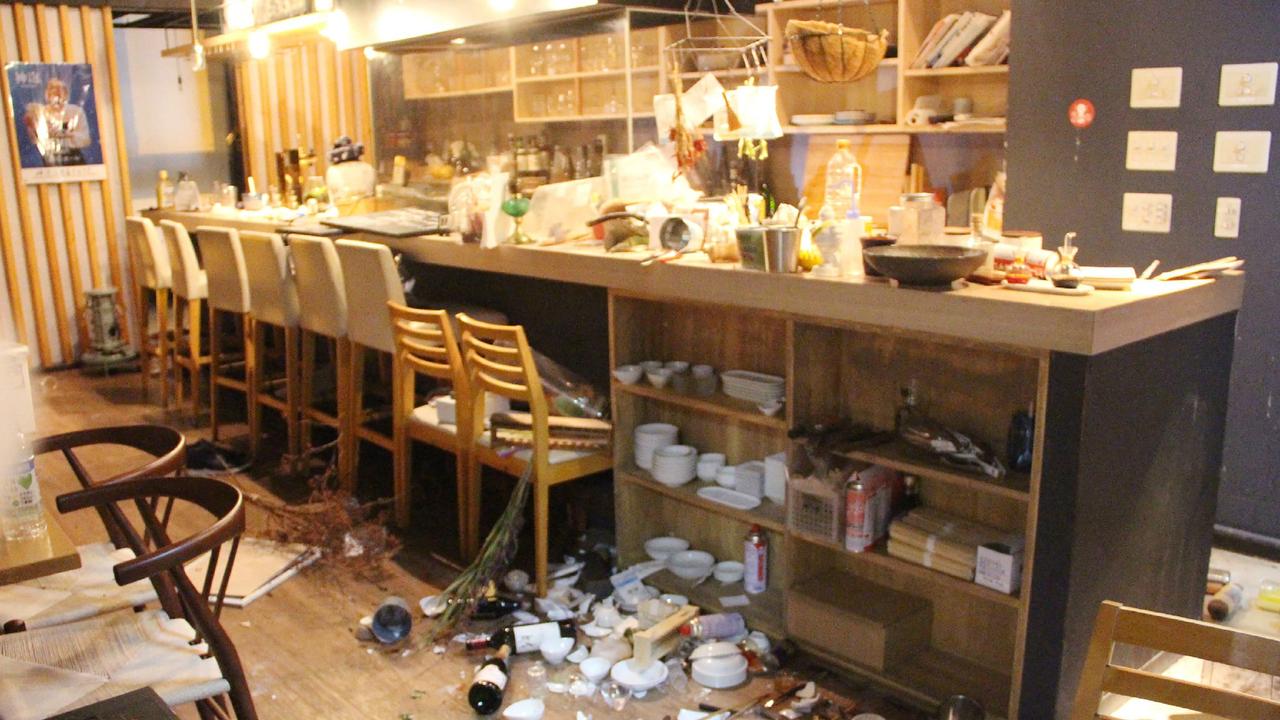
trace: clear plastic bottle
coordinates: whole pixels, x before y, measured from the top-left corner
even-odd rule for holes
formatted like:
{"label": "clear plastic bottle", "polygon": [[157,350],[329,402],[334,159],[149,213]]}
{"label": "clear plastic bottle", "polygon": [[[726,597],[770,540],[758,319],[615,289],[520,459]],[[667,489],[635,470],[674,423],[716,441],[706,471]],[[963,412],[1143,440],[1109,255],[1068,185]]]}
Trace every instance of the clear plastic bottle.
{"label": "clear plastic bottle", "polygon": [[11,428],[7,440],[9,446],[3,456],[4,475],[0,480],[0,525],[7,540],[14,540],[41,536],[47,531],[32,451],[21,431]]}
{"label": "clear plastic bottle", "polygon": [[701,639],[723,639],[745,634],[746,630],[745,620],[740,613],[721,613],[697,617],[679,628],[679,633],[683,636]]}
{"label": "clear plastic bottle", "polygon": [[827,163],[825,185],[825,204],[831,208],[837,220],[858,216],[858,195],[861,189],[862,179],[862,169],[850,148],[848,139],[839,139],[835,153]]}

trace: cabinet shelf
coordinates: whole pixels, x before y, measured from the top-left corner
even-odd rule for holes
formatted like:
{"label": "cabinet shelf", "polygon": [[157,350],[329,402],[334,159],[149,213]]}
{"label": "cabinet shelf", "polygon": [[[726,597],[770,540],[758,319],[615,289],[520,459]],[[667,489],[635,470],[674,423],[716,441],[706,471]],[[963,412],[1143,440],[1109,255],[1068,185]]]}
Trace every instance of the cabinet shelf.
{"label": "cabinet shelf", "polygon": [[614,380],[613,386],[616,392],[635,396],[653,399],[701,412],[713,414],[779,431],[786,431],[789,427],[784,416],[765,416],[751,403],[730,397],[718,391],[713,396],[705,397],[677,392],[669,389],[637,384],[627,385]]}
{"label": "cabinet shelf", "polygon": [[[720,603],[720,598],[746,594],[741,581],[725,585],[711,577],[695,587],[694,581],[682,579],[664,570],[646,578],[645,582],[665,592],[683,595],[693,604],[708,612],[736,612],[742,614],[750,628],[762,630],[767,634],[777,636],[785,635],[784,615],[785,595],[776,582],[771,581],[770,587],[763,593],[748,596],[750,604],[745,606],[726,608]],[[771,551],[781,551],[780,547]]]}
{"label": "cabinet shelf", "polygon": [[[853,135],[878,134],[1001,134],[1006,132],[1006,124],[1002,121],[998,123],[969,125],[957,127],[947,127],[939,125],[929,126],[910,126],[893,123],[876,123],[864,125],[823,125],[807,126],[783,125],[783,135]],[[714,131],[712,127],[699,128],[703,135],[710,137]]]}
{"label": "cabinet shelf", "polygon": [[[817,9],[833,9],[842,5],[846,5],[856,9],[865,5],[896,5],[899,0],[869,0],[865,3],[861,0],[813,0],[776,0],[768,5],[768,9],[774,11]],[[761,6],[758,10],[764,10]]]}
{"label": "cabinet shelf", "polygon": [[895,440],[885,444],[842,453],[848,458],[864,462],[883,465],[902,472],[917,475],[923,478],[955,485],[967,490],[993,494],[1025,503],[1029,501],[1030,478],[1025,473],[1009,472],[1002,479],[993,479],[984,475],[950,466],[923,456],[900,440]]}
{"label": "cabinet shelf", "polygon": [[[556,116],[516,117],[514,122],[521,123],[542,123],[565,122],[584,122],[608,120],[626,120],[629,116],[625,113],[601,113],[599,114],[591,114]],[[630,118],[639,119],[653,118],[653,112],[638,112],[630,114]]]}
{"label": "cabinet shelf", "polygon": [[513,92],[512,86],[508,85],[504,86],[434,93],[426,94],[417,99],[439,99],[478,96]]}
{"label": "cabinet shelf", "polygon": [[[543,75],[521,76],[515,80],[520,84],[531,84],[581,79],[612,77],[622,77],[626,76],[626,69],[619,69],[580,71]],[[659,69],[656,65],[632,68],[632,74],[654,73]]]}
{"label": "cabinet shelf", "polygon": [[848,551],[841,545],[791,533],[788,537],[839,552],[877,566],[896,572],[923,579],[937,584],[945,588],[993,603],[1013,608],[1020,608],[1021,598],[1015,595],[1007,595],[973,583],[889,555],[883,542],[879,542],[866,552],[854,553]]}
{"label": "cabinet shelf", "polygon": [[[802,69],[798,64],[792,63],[784,63],[773,66],[774,72],[791,74],[794,73],[803,73]],[[899,64],[899,58],[896,57],[892,58],[885,58],[881,60],[876,69],[889,69],[896,68]]]}
{"label": "cabinet shelf", "polygon": [[784,508],[765,499],[757,508],[750,510],[741,510],[708,500],[698,495],[697,490],[708,485],[697,480],[678,487],[670,487],[662,484],[651,478],[647,472],[628,462],[624,464],[616,464],[615,478],[636,485],[694,507],[746,524],[758,524],[764,529],[779,533],[786,533],[786,518]]}
{"label": "cabinet shelf", "polygon": [[1007,75],[1009,71],[1009,65],[996,65],[992,66],[961,66],[938,68],[906,69],[903,74],[909,78],[929,78],[998,75]]}

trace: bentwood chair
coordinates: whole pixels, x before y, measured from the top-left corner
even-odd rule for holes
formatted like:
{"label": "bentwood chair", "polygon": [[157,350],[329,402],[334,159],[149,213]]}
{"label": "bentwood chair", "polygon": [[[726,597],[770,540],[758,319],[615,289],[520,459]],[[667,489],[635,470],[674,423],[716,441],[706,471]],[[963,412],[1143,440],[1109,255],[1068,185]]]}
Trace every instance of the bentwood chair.
{"label": "bentwood chair", "polygon": [[[150,377],[153,364],[158,364],[161,381],[161,404],[167,410],[169,398],[169,373],[170,349],[169,342],[170,324],[169,320],[172,280],[169,258],[159,231],[149,218],[138,216],[126,217],[126,232],[133,273],[135,320],[139,332],[141,379],[144,396],[148,394]],[[157,329],[153,336],[149,328],[151,299],[154,295],[156,325]]]}
{"label": "bentwood chair", "polygon": [[[77,546],[82,564],[80,568],[0,588],[0,621],[11,627],[19,624],[29,630],[63,624],[127,608],[142,606],[158,598],[150,582],[140,581],[124,586],[116,585],[111,569],[117,563],[135,557],[122,527],[106,508],[97,508],[110,541]],[[36,457],[60,452],[83,488],[141,477],[168,476],[185,468],[186,448],[185,438],[176,430],[156,425],[131,425],[80,430],[36,439],[31,444]],[[90,472],[89,467],[103,464],[97,455],[87,462],[82,453],[87,448],[111,452],[114,459],[124,450],[130,451],[132,466],[110,474]],[[34,593],[62,595],[57,602],[24,617],[11,617],[13,609],[23,606],[23,597]]]}
{"label": "bentwood chair", "polygon": [[200,266],[190,235],[182,224],[169,220],[160,220],[160,227],[166,242],[172,270],[172,290],[174,297],[173,322],[174,332],[172,356],[175,395],[180,405],[184,394],[184,370],[189,381],[190,404],[192,416],[198,416],[201,403],[201,384],[202,368],[210,362],[202,347],[203,305],[208,296],[207,274]]}
{"label": "bentwood chair", "polygon": [[468,413],[457,412],[455,423],[442,423],[435,404],[417,405],[417,379],[421,374],[451,386],[458,408],[468,408],[468,383],[449,314],[443,310],[421,310],[390,302],[389,307],[396,350],[393,359],[393,411],[395,518],[401,528],[408,527],[411,513],[411,477],[413,442],[423,442],[454,454],[457,485],[459,542],[461,551],[466,554],[466,531],[468,519],[467,496],[469,445],[462,440],[469,437]]}
{"label": "bentwood chair", "polygon": [[[333,240],[317,236],[290,234],[289,251],[293,261],[295,281],[299,303],[299,321],[301,340],[300,430],[303,454],[311,453],[313,446],[313,424],[317,423],[335,429],[340,435],[345,427],[349,376],[347,342],[347,309],[342,269]],[[332,405],[317,398],[317,339],[325,342],[334,375]],[[338,468],[346,467],[341,455],[342,442],[338,439]]]}
{"label": "bentwood chair", "polygon": [[1072,720],[1090,720],[1107,717],[1099,712],[1100,700],[1105,693],[1148,700],[1229,720],[1274,720],[1280,717],[1280,699],[1245,694],[1237,691],[1164,676],[1112,663],[1113,648],[1118,643],[1201,659],[1267,675],[1280,674],[1280,639],[1257,635],[1205,622],[1128,607],[1112,601],[1104,601],[1099,609],[1071,715]]}
{"label": "bentwood chair", "polygon": [[[285,247],[279,234],[245,231],[240,237],[248,278],[252,335],[254,378],[250,391],[251,401],[261,406],[274,409],[282,415],[287,428],[288,466],[295,467],[300,457],[299,410],[299,302]],[[271,377],[266,359],[265,333],[269,329],[275,331],[275,339],[283,339],[283,346],[276,345],[284,361],[284,376]],[[250,431],[255,437],[261,434],[261,413],[255,413],[251,418]],[[282,382],[284,391],[283,399],[275,392]]]}
{"label": "bentwood chair", "polygon": [[[197,231],[208,277],[210,397],[211,434],[214,442],[220,440],[219,394],[221,389],[227,388],[244,394],[250,428],[257,427],[257,405],[252,399],[250,388],[254,387],[253,338],[246,267],[238,231],[232,228],[201,226]],[[235,340],[240,352],[238,359],[224,351],[224,345],[229,338]],[[250,455],[256,458],[260,437],[250,432]],[[226,331],[227,320],[235,328],[229,337]]]}
{"label": "bentwood chair", "polygon": [[[532,464],[532,490],[534,502],[535,574],[538,595],[545,595],[547,587],[549,497],[551,487],[612,469],[612,450],[584,451],[550,448],[549,406],[524,329],[518,325],[499,325],[477,321],[464,313],[457,316],[462,335],[462,350],[468,385],[468,440],[471,450],[468,508],[468,549],[472,552],[478,542],[482,466],[489,466],[510,475],[519,475]],[[486,392],[528,404],[532,422],[532,448],[511,453],[491,446],[490,436],[484,430]]]}
{"label": "bentwood chair", "polygon": [[[246,515],[240,490],[225,481],[199,477],[174,478],[137,478],[104,484],[60,496],[56,504],[63,514],[88,507],[120,517],[130,547],[138,556],[113,566],[115,581],[122,586],[149,579],[154,586],[162,607],[141,612],[124,611],[63,625],[0,636],[0,658],[11,660],[0,683],[21,689],[19,707],[4,710],[6,720],[36,720],[149,685],[171,706],[196,702],[200,717],[256,720],[256,712],[239,657],[219,618]],[[156,509],[163,506],[190,515],[207,514],[213,518],[192,535],[173,541]],[[210,558],[199,588],[191,581],[184,564],[208,554]],[[131,521],[116,505],[131,503],[142,523]],[[92,676],[93,683],[73,684],[86,676]]]}

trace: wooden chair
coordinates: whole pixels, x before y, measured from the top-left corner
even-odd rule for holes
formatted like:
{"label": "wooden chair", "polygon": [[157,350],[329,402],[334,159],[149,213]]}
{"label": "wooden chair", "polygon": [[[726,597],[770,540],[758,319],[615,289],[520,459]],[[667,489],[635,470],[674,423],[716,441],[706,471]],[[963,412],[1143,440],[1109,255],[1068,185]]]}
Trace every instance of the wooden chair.
{"label": "wooden chair", "polygon": [[[467,408],[468,382],[448,311],[413,309],[401,304],[388,302],[395,344],[393,363],[393,410],[395,517],[399,527],[408,527],[411,513],[410,473],[412,466],[412,446],[415,441],[429,444],[454,454],[458,492],[459,541],[462,552],[466,554],[469,444],[462,440],[468,437],[470,415],[460,410]],[[456,423],[441,423],[434,405],[417,405],[417,380],[420,373],[451,385],[458,410]]]}
{"label": "wooden chair", "polygon": [[[134,270],[133,281],[135,320],[139,335],[141,380],[144,396],[149,395],[149,382],[153,364],[158,364],[162,390],[161,405],[167,409],[169,400],[170,320],[172,277],[168,254],[159,231],[149,218],[138,216],[126,217],[126,231],[128,248]],[[154,296],[156,323],[154,337],[149,328],[151,299],[148,295]]]}
{"label": "wooden chair", "polygon": [[[303,454],[309,454],[313,448],[313,424],[318,423],[335,429],[339,433],[337,466],[344,469],[342,433],[346,425],[349,373],[347,366],[349,356],[347,330],[347,307],[342,268],[332,239],[316,236],[289,234],[289,251],[293,261],[300,315],[301,353],[300,428]],[[327,343],[335,377],[332,412],[327,404],[317,403],[316,386],[317,339]],[[339,478],[345,484],[347,478]]]}
{"label": "wooden chair", "polygon": [[[245,394],[249,426],[257,428],[257,403],[253,402],[250,388],[254,386],[253,322],[250,313],[248,278],[238,231],[234,228],[202,226],[197,229],[208,278],[210,397],[211,436],[214,443],[220,439],[220,420],[218,410],[219,391],[225,388]],[[224,321],[229,318],[234,323],[243,354],[238,362],[232,362],[232,357],[224,351]],[[250,432],[250,455],[256,459],[260,438]],[[240,376],[232,375],[234,365],[244,370]]]}
{"label": "wooden chair", "polygon": [[190,405],[192,416],[198,416],[201,403],[202,368],[209,364],[209,357],[202,347],[203,306],[208,296],[207,274],[200,266],[190,235],[182,224],[169,220],[160,220],[160,227],[165,239],[171,264],[172,276],[174,344],[172,352],[174,391],[177,402],[181,404],[186,388],[183,378],[184,372],[189,380]]}
{"label": "wooden chair", "polygon": [[1264,637],[1205,622],[1127,607],[1112,601],[1104,601],[1099,609],[1071,715],[1072,720],[1090,720],[1107,717],[1099,713],[1099,702],[1104,692],[1144,699],[1233,720],[1275,720],[1280,717],[1280,700],[1269,699],[1112,664],[1112,651],[1115,644],[1120,643],[1198,658],[1270,675],[1280,673],[1280,639]]}
{"label": "wooden chair", "polygon": [[[287,457],[284,464],[295,470],[301,454],[300,417],[300,388],[299,302],[288,260],[288,255],[280,235],[246,231],[240,234],[249,288],[250,313],[252,317],[253,381],[250,385],[250,402],[279,411],[287,427]],[[265,355],[266,344],[264,334],[269,329],[278,330],[283,339],[284,376],[270,378]],[[261,433],[261,412],[251,414],[250,433],[257,438]],[[274,391],[283,382],[285,399],[280,399]]]}
{"label": "wooden chair", "polygon": [[[256,712],[238,654],[218,619],[246,518],[241,491],[225,481],[201,477],[137,478],[99,485],[58,497],[56,506],[64,513],[91,507],[125,517],[115,505],[132,501],[142,527],[126,521],[123,527],[136,557],[114,566],[115,581],[122,586],[150,578],[163,608],[141,612],[120,612],[64,625],[0,636],[0,656],[25,663],[4,681],[23,689],[25,715],[5,719],[40,718],[150,685],[170,706],[195,702],[201,718],[256,720]],[[214,520],[184,539],[173,541],[155,508],[162,498],[212,515]],[[65,694],[68,673],[63,670],[108,678],[84,694]],[[210,558],[199,588],[189,578],[184,564],[208,553]]]}
{"label": "wooden chair", "polygon": [[[529,463],[533,463],[532,490],[534,501],[535,571],[538,595],[545,595],[547,587],[549,492],[551,487],[611,469],[612,455],[609,449],[590,452],[550,448],[549,411],[548,404],[524,329],[517,325],[498,325],[477,321],[464,313],[456,316],[462,331],[462,350],[468,385],[469,438],[471,447],[467,537],[469,553],[474,553],[479,541],[480,484],[483,466],[489,466],[511,475],[520,475]],[[491,393],[528,404],[532,418],[533,448],[510,453],[491,447],[485,428],[485,393]]]}
{"label": "wooden chair", "polygon": [[[32,590],[68,594],[61,601],[30,616],[21,618],[1,617],[9,626],[16,620],[28,630],[68,623],[131,607],[139,607],[156,600],[157,596],[151,583],[141,581],[122,587],[115,583],[111,567],[122,560],[135,557],[120,521],[108,508],[97,508],[110,541],[77,546],[83,565],[77,569],[9,586],[0,586],[0,608],[17,606],[19,596]],[[132,425],[81,430],[39,438],[32,442],[33,453],[37,456],[60,452],[83,488],[136,478],[170,475],[186,467],[186,443],[182,433],[166,427],[153,425]],[[105,477],[94,477],[77,451],[92,446],[133,449],[147,454],[151,458],[133,467]]]}

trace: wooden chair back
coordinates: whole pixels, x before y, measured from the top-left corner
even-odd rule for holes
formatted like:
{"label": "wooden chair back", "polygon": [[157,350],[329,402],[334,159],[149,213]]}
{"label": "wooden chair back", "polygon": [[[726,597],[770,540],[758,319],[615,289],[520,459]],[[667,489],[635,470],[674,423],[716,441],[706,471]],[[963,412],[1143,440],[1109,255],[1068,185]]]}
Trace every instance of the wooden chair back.
{"label": "wooden chair back", "polygon": [[401,376],[401,382],[408,382],[408,390],[412,393],[414,376],[421,374],[452,383],[456,397],[463,398],[467,389],[467,379],[455,334],[447,311],[411,308],[399,303],[387,302],[394,340],[395,352],[393,356],[396,370]]}
{"label": "wooden chair back", "polygon": [[[123,530],[136,556],[113,567],[116,582],[122,586],[145,578],[173,592],[160,594],[162,605],[171,618],[186,620],[195,629],[197,642],[206,642],[231,688],[230,699],[238,720],[256,720],[256,712],[236,649],[219,620],[245,521],[244,499],[238,488],[223,480],[193,476],[173,478],[139,477],[94,486],[57,497],[57,507],[63,514],[90,507],[100,510],[132,501],[143,527],[127,521]],[[213,521],[182,539],[174,540],[156,512],[156,498],[175,501],[212,515]],[[209,560],[199,588],[191,581],[184,564],[208,553]],[[145,535],[155,539],[153,548],[144,539]],[[225,561],[220,568],[224,546],[228,546]]]}
{"label": "wooden chair back", "polygon": [[[186,443],[183,434],[171,428],[155,425],[131,425],[85,429],[35,439],[32,443],[33,454],[37,456],[57,452],[62,454],[80,484],[84,488],[141,477],[153,477],[171,475],[186,467]],[[124,446],[150,454],[153,458],[136,466],[105,477],[96,477],[85,465],[77,451],[95,445]],[[122,525],[128,523],[116,508],[97,508],[112,544],[118,548],[129,547]],[[163,514],[163,522],[167,524],[171,511],[171,502]]]}
{"label": "wooden chair back", "polygon": [[461,312],[456,317],[462,332],[462,353],[470,394],[469,401],[473,438],[484,430],[485,393],[489,392],[528,404],[533,424],[534,456],[537,462],[545,464],[548,458],[549,440],[548,421],[549,407],[523,326],[490,324],[476,320]]}
{"label": "wooden chair back", "polygon": [[1280,672],[1280,639],[1265,637],[1209,623],[1124,606],[1112,601],[1104,601],[1098,613],[1071,716],[1072,720],[1091,720],[1102,717],[1097,710],[1103,692],[1149,700],[1232,720],[1274,720],[1280,717],[1280,701],[1246,694],[1232,690],[1163,676],[1147,671],[1112,664],[1112,651],[1116,642],[1195,658],[1271,675]]}

